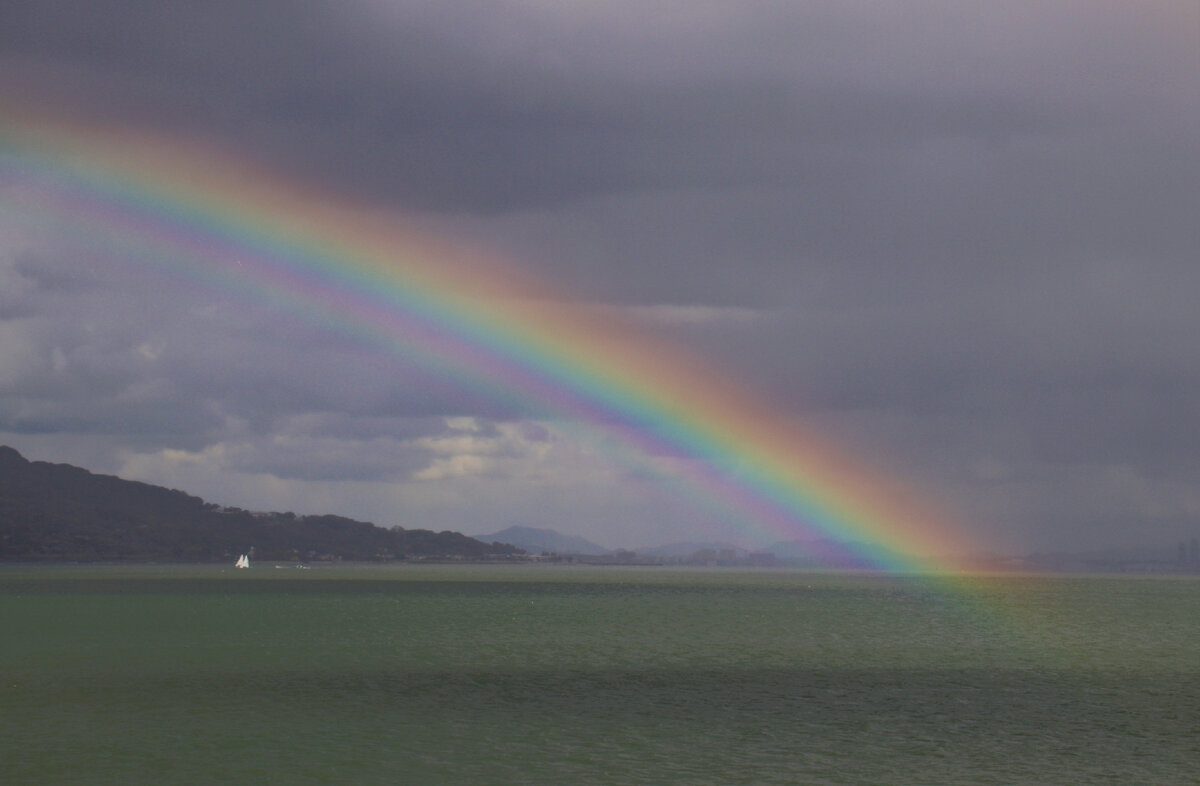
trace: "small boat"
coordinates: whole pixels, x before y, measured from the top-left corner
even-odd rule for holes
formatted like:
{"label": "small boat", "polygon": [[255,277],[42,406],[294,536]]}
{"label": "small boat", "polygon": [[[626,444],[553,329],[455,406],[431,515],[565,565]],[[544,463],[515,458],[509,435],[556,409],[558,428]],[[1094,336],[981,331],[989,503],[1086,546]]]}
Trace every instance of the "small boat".
{"label": "small boat", "polygon": [[238,559],[235,564],[235,568],[250,568],[249,560],[247,555],[243,554]]}

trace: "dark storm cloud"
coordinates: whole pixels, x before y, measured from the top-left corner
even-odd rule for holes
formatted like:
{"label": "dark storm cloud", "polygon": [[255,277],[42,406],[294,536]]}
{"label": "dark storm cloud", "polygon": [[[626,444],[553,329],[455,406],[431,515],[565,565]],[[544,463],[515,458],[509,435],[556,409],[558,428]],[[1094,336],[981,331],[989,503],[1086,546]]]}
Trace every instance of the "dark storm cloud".
{"label": "dark storm cloud", "polygon": [[[1182,532],[1194,507],[1185,490],[1200,480],[1191,437],[1200,423],[1196,249],[1200,248],[1200,12],[1181,3],[920,2],[853,6],[839,2],[666,5],[489,3],[69,2],[11,0],[0,7],[0,90],[21,98],[211,141],[337,191],[419,212],[431,226],[507,253],[579,297],[638,311],[640,323],[706,355],[714,365],[885,463],[908,469],[991,521],[1049,540],[1050,523],[1119,540],[1118,515]],[[228,460],[244,470],[291,478],[376,478],[418,471],[446,414],[510,420],[522,414],[457,381],[285,314],[256,309],[158,277],[91,263],[79,249],[58,253],[16,242],[0,261],[0,353],[6,368],[0,431],[133,432],[188,451],[237,437],[244,448]],[[1126,498],[1104,496],[1108,477],[1131,477]]]}
{"label": "dark storm cloud", "polygon": [[[895,214],[894,188],[912,187],[896,169],[911,170],[908,146],[932,139],[1003,146],[1024,135],[1054,134],[1093,126],[1138,108],[1109,102],[1136,92],[1129,87],[1043,94],[1040,81],[1024,91],[1004,82],[1033,75],[1033,67],[987,75],[988,55],[980,56],[981,85],[938,70],[936,54],[913,58],[877,32],[862,38],[828,15],[771,4],[744,13],[753,23],[734,24],[732,39],[760,51],[703,50],[705,35],[681,35],[673,57],[670,37],[662,54],[628,43],[629,30],[602,28],[593,34],[543,20],[521,6],[474,8],[481,17],[467,24],[463,7],[437,15],[403,3],[390,16],[360,4],[228,3],[194,5],[140,2],[10,4],[0,39],[14,81],[37,86],[98,111],[216,134],[297,171],[415,207],[507,209],[630,190],[727,188],[752,184],[834,190],[823,203],[868,213]],[[845,59],[877,57],[879,69],[895,69],[899,76],[848,79],[830,52],[829,38],[846,46]],[[1080,59],[1059,80],[1104,63],[1105,50],[1075,50]],[[792,53],[809,48],[825,53],[812,65]],[[886,193],[874,204],[868,199],[882,184]],[[1046,46],[1078,43],[1049,37]],[[513,37],[507,48],[491,39],[495,38]]]}

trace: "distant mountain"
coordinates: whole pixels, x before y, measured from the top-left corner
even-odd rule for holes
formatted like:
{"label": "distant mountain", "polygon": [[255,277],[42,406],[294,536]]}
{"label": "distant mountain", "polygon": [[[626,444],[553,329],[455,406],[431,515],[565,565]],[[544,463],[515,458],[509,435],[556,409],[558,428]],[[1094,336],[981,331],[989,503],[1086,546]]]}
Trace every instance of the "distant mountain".
{"label": "distant mountain", "polygon": [[328,559],[379,560],[425,557],[485,558],[521,551],[510,544],[486,544],[458,533],[381,527],[334,515],[303,516],[292,513],[258,513],[217,506],[177,490],[95,474],[71,465],[28,461],[12,448],[0,445],[0,561],[175,561],[198,562],[232,560],[236,554],[252,553],[254,558],[271,561]]}
{"label": "distant mountain", "polygon": [[477,536],[479,540],[490,542],[495,541],[512,544],[532,554],[540,554],[544,552],[559,554],[599,555],[608,553],[612,551],[589,541],[581,537],[564,535],[554,530],[519,526],[512,526],[501,531],[488,535]]}

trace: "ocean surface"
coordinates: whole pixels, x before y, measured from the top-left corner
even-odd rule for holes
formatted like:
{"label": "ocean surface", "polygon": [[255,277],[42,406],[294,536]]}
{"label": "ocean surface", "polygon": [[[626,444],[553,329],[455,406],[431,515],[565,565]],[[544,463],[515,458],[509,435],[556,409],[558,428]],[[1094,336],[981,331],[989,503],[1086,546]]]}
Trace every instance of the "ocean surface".
{"label": "ocean surface", "polygon": [[1200,581],[1195,577],[1012,576],[946,580],[778,571],[463,565],[276,569],[272,566],[0,567],[0,784],[19,784],[1185,784],[1200,783]]}

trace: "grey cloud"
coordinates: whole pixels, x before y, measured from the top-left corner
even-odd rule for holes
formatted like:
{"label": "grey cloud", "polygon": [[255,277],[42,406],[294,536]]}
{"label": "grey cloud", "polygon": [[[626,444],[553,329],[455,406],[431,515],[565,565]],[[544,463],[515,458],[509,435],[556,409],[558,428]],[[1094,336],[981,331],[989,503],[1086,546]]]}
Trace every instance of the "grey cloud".
{"label": "grey cloud", "polygon": [[[83,259],[71,253],[59,254],[52,243],[43,246],[41,262],[16,266],[17,275],[30,286],[14,304],[14,317],[0,324],[0,350],[6,358],[0,414],[0,430],[34,434],[59,429],[118,435],[158,434],[173,447],[192,449],[222,437],[230,420],[252,431],[266,434],[287,416],[339,410],[350,418],[433,417],[477,412],[504,415],[506,410],[479,393],[447,381],[430,368],[407,361],[402,354],[380,352],[354,337],[305,320],[299,313],[269,306],[101,255]],[[94,271],[85,287],[66,274],[77,266]]]}
{"label": "grey cloud", "polygon": [[[749,20],[725,34],[684,32],[678,50],[658,64],[659,47],[636,36],[636,26],[600,24],[602,40],[640,47],[635,53],[595,46],[579,56],[570,13],[539,27],[548,28],[495,47],[515,19],[537,31],[540,24],[518,5],[477,11],[497,24],[464,26],[452,7],[443,14],[376,13],[360,5],[235,4],[217,9],[135,2],[105,5],[106,24],[97,23],[95,4],[41,4],[12,11],[4,48],[23,62],[66,61],[86,70],[69,101],[112,102],[121,116],[152,113],[157,122],[210,130],[294,170],[336,181],[347,189],[394,198],[414,207],[504,210],[608,193],[760,185],[812,187],[814,177],[844,182],[846,171],[823,172],[830,156],[840,156],[843,169],[868,144],[894,148],[928,139],[979,140],[996,144],[1024,135],[1054,135],[1088,128],[1130,108],[1111,100],[1135,96],[1158,72],[1117,82],[1108,93],[1084,69],[1103,64],[1105,49],[1049,36],[1044,46],[1076,46],[1082,63],[1052,58],[1045,71],[1022,65],[1009,84],[980,67],[970,82],[935,57],[920,57],[916,67],[892,60],[918,52],[894,42],[894,30],[875,30],[863,40],[829,7],[814,15],[773,4],[731,15]],[[1088,77],[1088,90],[1055,90],[1051,101],[1038,94],[1039,85]],[[871,53],[873,78],[845,79],[844,64]],[[855,161],[849,172],[860,182],[870,178],[871,161]],[[646,70],[607,69],[623,54]],[[884,76],[895,68],[915,74],[898,84]],[[985,56],[1013,65],[1003,40],[998,51]],[[793,54],[818,43],[817,63]],[[490,30],[484,38],[463,37],[463,30]],[[1032,87],[1019,77],[1040,74]]]}
{"label": "grey cloud", "polygon": [[361,482],[393,482],[404,479],[428,465],[430,458],[428,451],[412,444],[384,439],[344,440],[297,435],[277,437],[270,440],[256,440],[243,443],[224,454],[226,468],[232,471],[256,474],[267,474],[283,480]]}
{"label": "grey cloud", "polygon": [[[854,8],[840,2],[716,3],[682,10],[642,4],[270,3],[41,2],[0,7],[0,90],[81,112],[210,141],[368,203],[409,208],[429,226],[506,254],[559,288],[598,307],[652,314],[770,313],[765,319],[643,319],[638,323],[872,456],[962,501],[990,525],[1033,543],[1052,519],[1058,538],[1120,538],[1121,527],[1096,504],[1107,472],[1121,470],[1177,501],[1198,474],[1191,438],[1200,419],[1196,248],[1200,248],[1200,54],[1194,44],[1199,12],[1179,4],[910,3]],[[410,473],[429,455],[400,446],[445,433],[444,416],[472,414],[491,437],[498,422],[542,415],[499,400],[484,387],[321,325],[126,263],[40,240],[3,249],[0,350],[11,375],[0,388],[0,428],[51,439],[55,430],[118,434],[193,450],[239,437],[247,446],[235,466],[296,479],[379,478]],[[1110,503],[1163,536],[1191,525],[1179,511],[1154,518],[1114,491]],[[528,442],[555,439],[536,424],[522,423]]]}
{"label": "grey cloud", "polygon": [[98,284],[97,278],[88,272],[85,266],[74,264],[52,264],[33,251],[26,251],[17,255],[13,268],[17,274],[31,282],[42,293],[54,293],[72,295],[96,288]]}

